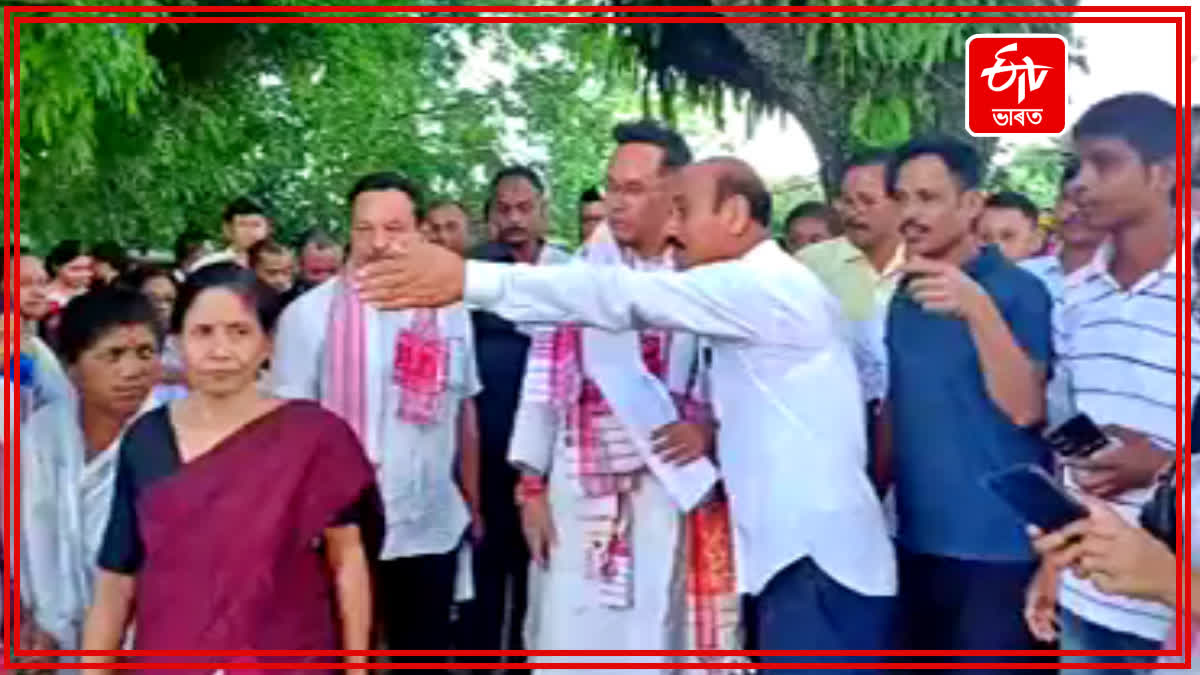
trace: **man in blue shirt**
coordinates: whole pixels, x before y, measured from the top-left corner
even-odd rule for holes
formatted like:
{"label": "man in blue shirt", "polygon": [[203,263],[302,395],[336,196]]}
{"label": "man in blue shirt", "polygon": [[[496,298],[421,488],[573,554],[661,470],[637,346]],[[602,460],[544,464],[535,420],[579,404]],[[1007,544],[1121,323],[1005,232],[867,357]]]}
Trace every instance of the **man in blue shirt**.
{"label": "man in blue shirt", "polygon": [[888,409],[882,420],[891,424],[891,462],[897,496],[900,562],[900,597],[907,649],[1014,650],[1035,648],[1022,617],[1024,591],[1036,568],[1021,520],[981,484],[987,474],[1021,463],[1047,464],[1049,458],[1036,430],[1044,418],[1046,373],[1051,351],[1051,300],[1040,280],[1006,260],[994,246],[982,246],[971,228],[985,201],[979,190],[980,162],[973,148],[957,141],[914,141],[899,150],[888,167],[888,186],[901,212],[901,229],[909,254],[901,284],[890,305],[887,327],[890,386]]}

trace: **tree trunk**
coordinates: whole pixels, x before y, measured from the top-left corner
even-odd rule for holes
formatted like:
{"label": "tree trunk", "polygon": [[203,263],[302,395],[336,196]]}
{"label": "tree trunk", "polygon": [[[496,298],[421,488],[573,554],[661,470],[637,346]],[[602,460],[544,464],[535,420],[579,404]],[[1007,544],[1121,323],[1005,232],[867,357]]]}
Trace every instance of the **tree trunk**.
{"label": "tree trunk", "polygon": [[[861,92],[844,90],[819,77],[808,68],[802,55],[804,42],[795,24],[724,24],[730,34],[740,43],[766,81],[776,92],[782,108],[793,117],[807,133],[820,161],[820,179],[828,197],[837,193],[841,174],[852,153],[849,125],[850,105]],[[985,163],[990,157],[996,145],[996,139],[971,137],[965,130],[965,101],[963,85],[963,62],[938,64],[929,79],[935,104],[932,123],[914,129],[914,136],[937,134],[965,141],[976,147]]]}

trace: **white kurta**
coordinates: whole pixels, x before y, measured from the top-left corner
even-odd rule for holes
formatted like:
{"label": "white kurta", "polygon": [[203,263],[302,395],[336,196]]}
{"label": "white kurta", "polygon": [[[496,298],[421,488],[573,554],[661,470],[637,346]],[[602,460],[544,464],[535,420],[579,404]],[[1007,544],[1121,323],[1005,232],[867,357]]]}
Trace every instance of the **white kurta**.
{"label": "white kurta", "polygon": [[[549,404],[530,401],[524,394],[516,415],[509,461],[549,475],[548,498],[557,541],[545,570],[535,562],[531,565],[525,641],[529,648],[540,650],[671,650],[687,648],[687,608],[684,534],[685,518],[661,484],[650,472],[643,472],[635,491],[628,497],[631,510],[630,540],[633,562],[631,607],[617,609],[601,602],[598,584],[588,579],[587,547],[592,540],[582,525],[583,518],[594,511],[597,500],[584,497],[569,469],[571,461],[565,439],[566,429],[561,413]],[[595,660],[607,662],[668,662],[682,660],[670,657],[638,656],[602,656]],[[673,364],[672,381],[680,380],[678,369],[692,364],[675,357],[678,350],[694,344],[676,338],[669,363]],[[533,663],[578,662],[587,658],[536,656],[530,658]]]}
{"label": "white kurta", "polygon": [[20,586],[22,601],[31,611],[39,627],[53,635],[61,649],[79,649],[86,608],[91,604],[98,552],[111,511],[116,463],[123,434],[89,461],[85,459],[85,442],[80,425],[78,400],[72,396],[46,406],[33,415],[25,426],[21,438],[21,536]]}
{"label": "white kurta", "polygon": [[[403,421],[397,413],[402,393],[393,379],[396,338],[408,328],[413,312],[380,312],[364,307],[367,423],[362,441],[367,455],[374,467],[385,510],[387,529],[380,557],[384,560],[447,553],[457,548],[469,523],[469,513],[458,485],[454,481],[454,464],[457,457],[458,413],[464,400],[476,396],[481,389],[474,353],[473,333],[468,314],[461,306],[438,311],[438,328],[449,352],[447,407],[454,412],[440,417],[434,424],[422,426]],[[341,278],[334,278],[313,289],[289,305],[278,322],[268,386],[278,397],[321,400],[325,385],[329,315]]]}

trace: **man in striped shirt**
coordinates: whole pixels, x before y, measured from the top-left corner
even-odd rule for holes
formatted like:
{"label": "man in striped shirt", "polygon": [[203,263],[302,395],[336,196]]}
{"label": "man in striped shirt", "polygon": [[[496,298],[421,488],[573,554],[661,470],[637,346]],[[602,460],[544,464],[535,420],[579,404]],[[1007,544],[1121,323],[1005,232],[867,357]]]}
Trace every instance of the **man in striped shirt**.
{"label": "man in striped shirt", "polygon": [[[1085,221],[1108,236],[1076,286],[1065,289],[1062,310],[1055,313],[1059,367],[1069,380],[1076,410],[1087,414],[1120,444],[1079,460],[1067,460],[1067,487],[1105,499],[1133,523],[1149,495],[1155,477],[1172,459],[1176,448],[1177,280],[1175,222],[1169,199],[1175,176],[1175,111],[1172,105],[1146,94],[1121,95],[1098,103],[1085,113],[1072,132],[1081,164],[1074,186]],[[1064,571],[1057,587],[1061,647],[1066,650],[1160,650],[1171,626],[1172,613],[1166,606],[1107,595],[1089,582]],[[1053,639],[1054,573],[1044,569],[1031,587],[1026,612],[1031,628],[1043,639]],[[1063,661],[1078,663],[1150,663],[1152,656],[1068,656]]]}

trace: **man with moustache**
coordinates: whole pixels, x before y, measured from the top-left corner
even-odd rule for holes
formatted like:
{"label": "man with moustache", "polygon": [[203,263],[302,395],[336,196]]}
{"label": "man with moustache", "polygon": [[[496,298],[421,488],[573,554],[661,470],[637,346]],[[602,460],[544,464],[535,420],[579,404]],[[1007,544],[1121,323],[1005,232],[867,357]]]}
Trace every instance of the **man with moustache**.
{"label": "man with moustache", "polygon": [[[528,592],[529,553],[521,530],[519,511],[513,497],[519,474],[507,460],[532,331],[484,310],[470,312],[476,343],[477,366],[483,389],[476,399],[480,454],[479,498],[485,527],[482,539],[473,543],[474,600],[463,607],[461,622],[464,647],[482,650],[523,649],[523,630]],[[473,250],[467,257],[506,265],[531,260],[540,265],[558,264],[572,259],[568,252],[543,240],[545,205],[544,186],[538,174],[526,166],[514,165],[500,170],[492,180],[484,211],[492,241]]]}
{"label": "man with moustache", "polygon": [[906,628],[904,649],[973,650],[1032,650],[1034,641],[1021,617],[1025,589],[1037,567],[1022,522],[1000,499],[980,486],[985,475],[1019,464],[1049,465],[1049,454],[1037,430],[1044,417],[1046,375],[1051,352],[1051,301],[1039,279],[1010,263],[994,246],[981,246],[971,228],[984,204],[979,188],[980,160],[972,147],[956,140],[917,140],[897,150],[888,166],[887,185],[898,207],[909,260],[902,268],[905,278],[892,300],[887,321],[891,453],[880,465],[890,466],[896,489],[902,625]]}
{"label": "man with moustache", "polygon": [[841,180],[841,193],[836,201],[845,234],[835,239],[812,245],[798,252],[795,257],[811,269],[839,301],[854,330],[855,338],[855,356],[863,383],[864,397],[874,417],[886,392],[886,361],[883,340],[883,321],[897,283],[905,252],[899,232],[898,210],[886,188],[885,175],[889,154],[877,151],[855,157],[849,161]]}
{"label": "man with moustache", "polygon": [[[348,195],[350,215],[350,256],[344,272],[294,300],[282,314],[275,335],[271,377],[272,388],[279,397],[317,400],[352,425],[375,469],[385,509],[386,531],[377,568],[376,601],[389,650],[444,650],[450,647],[450,622],[459,548],[473,515],[453,473],[462,440],[473,438],[473,397],[480,392],[470,320],[462,307],[381,313],[362,303],[349,278],[353,271],[380,257],[406,235],[417,235],[421,204],[417,186],[393,172],[379,172],[359,178]],[[438,657],[412,657],[425,663]]]}
{"label": "man with moustache", "polygon": [[860,393],[838,303],[807,268],[797,264],[771,237],[771,196],[753,169],[736,158],[714,158],[679,170],[673,191],[677,215],[667,233],[676,240],[684,272],[641,271],[623,265],[503,266],[462,259],[411,236],[391,256],[367,267],[357,277],[364,299],[381,307],[440,306],[461,299],[518,321],[577,322],[612,332],[653,327],[697,334],[707,345],[722,483],[729,494],[739,591],[755,596],[756,648],[767,650],[828,650],[833,656],[763,656],[766,662],[872,662],[876,656],[846,657],[845,651],[888,649],[895,589],[894,557],[881,507],[866,473],[867,453]]}

